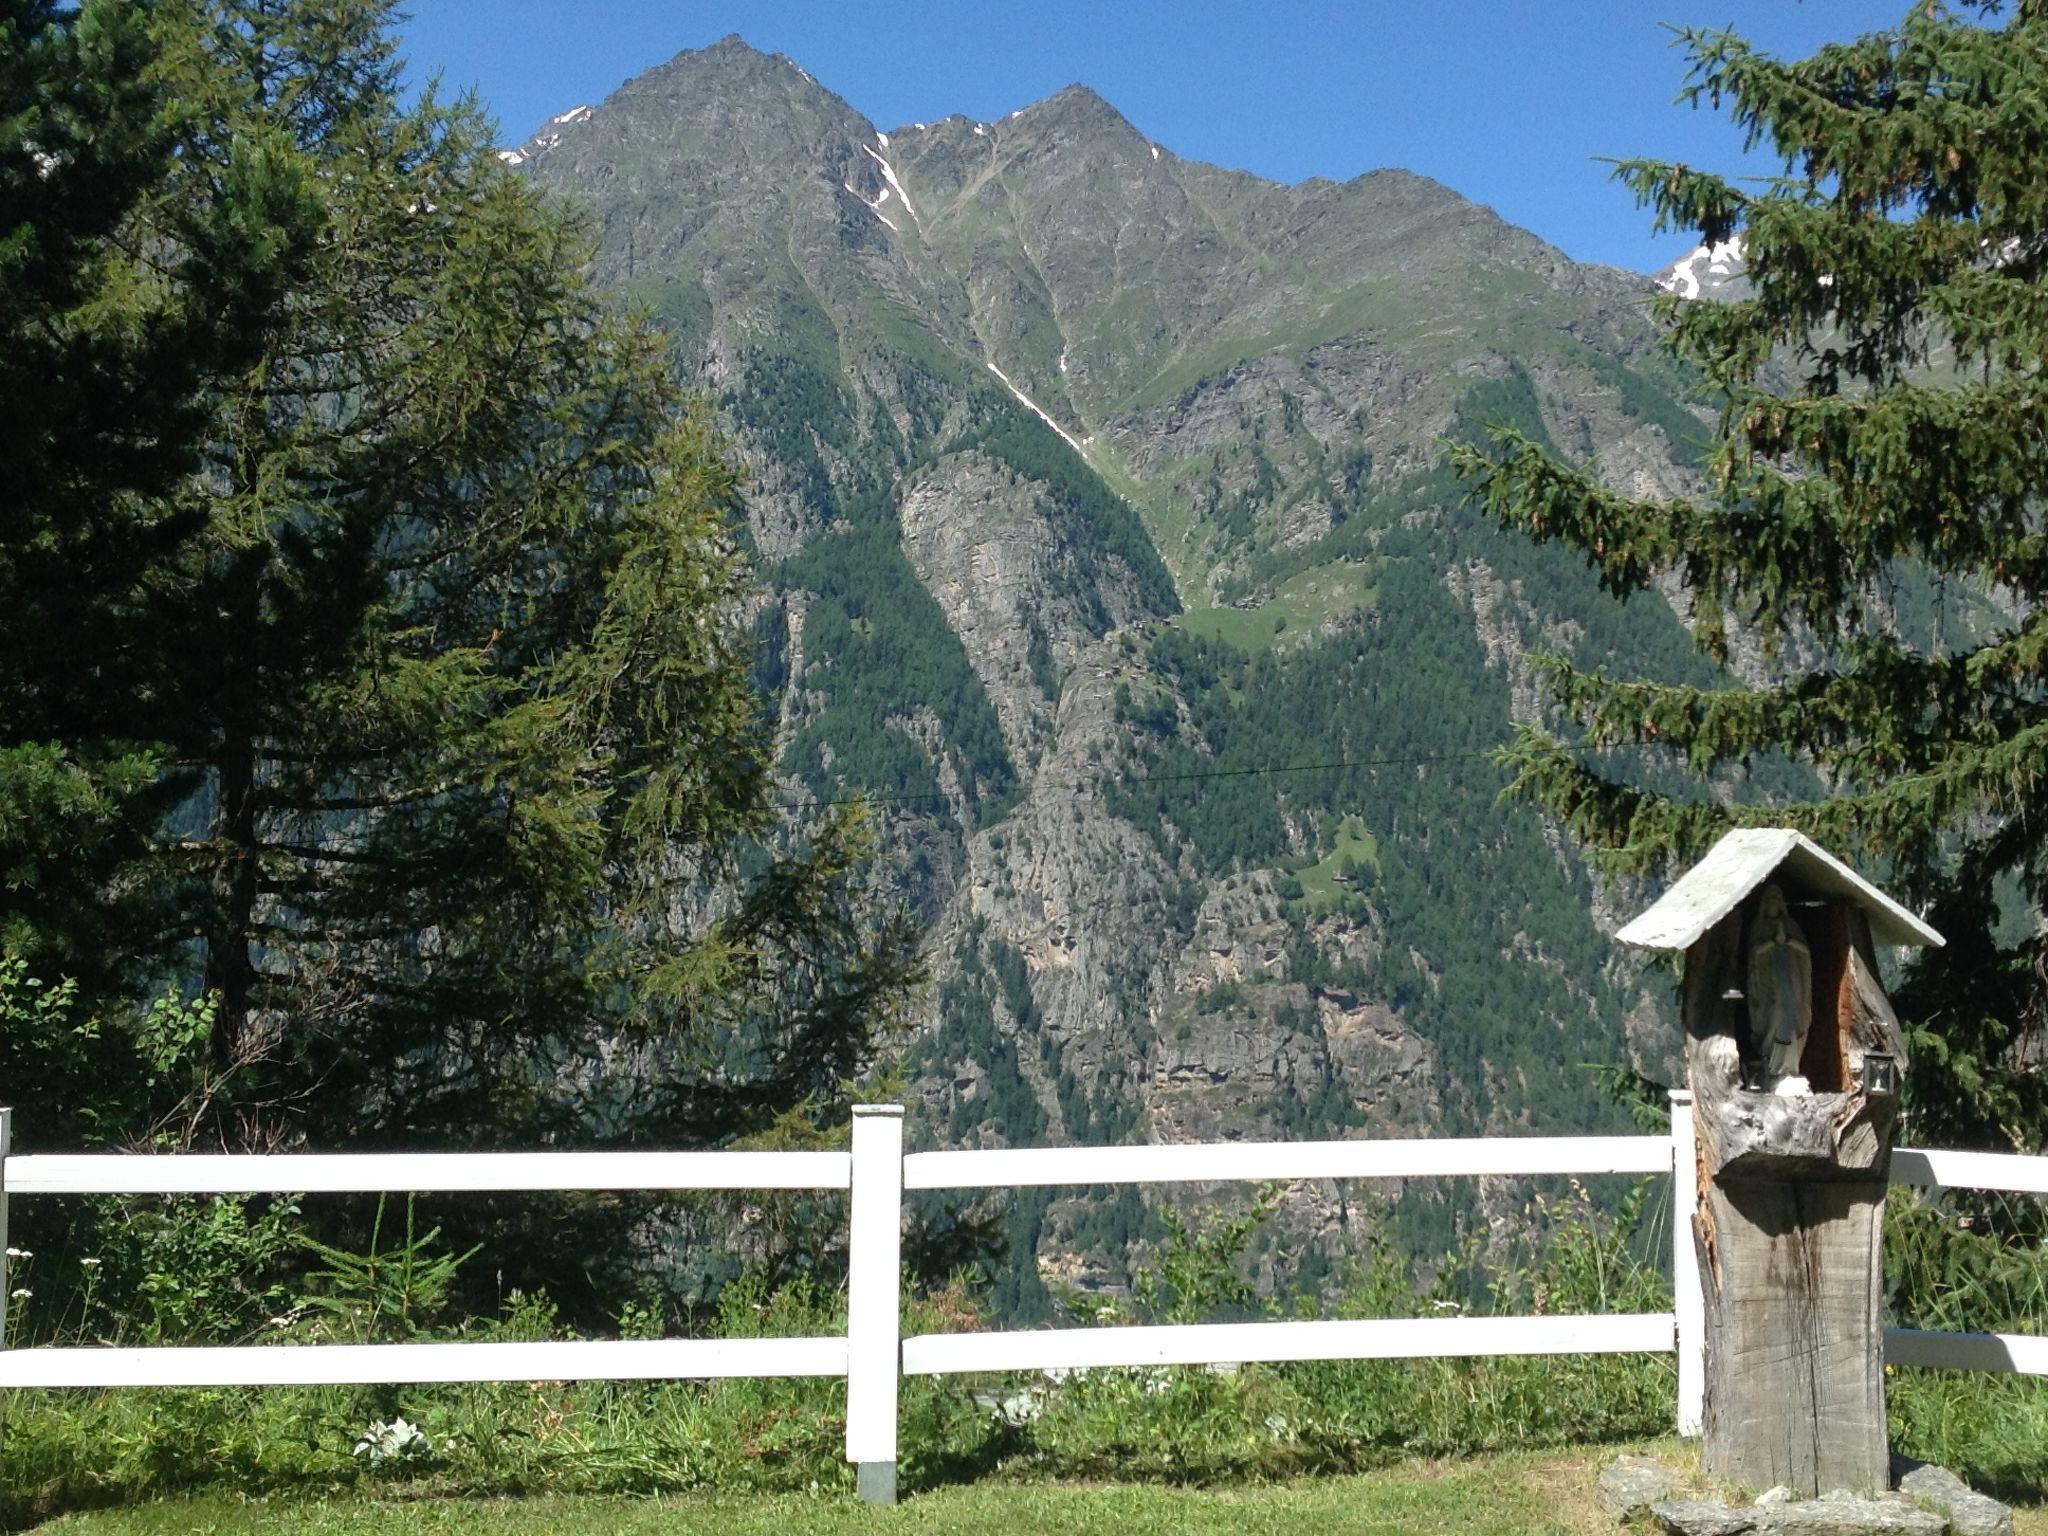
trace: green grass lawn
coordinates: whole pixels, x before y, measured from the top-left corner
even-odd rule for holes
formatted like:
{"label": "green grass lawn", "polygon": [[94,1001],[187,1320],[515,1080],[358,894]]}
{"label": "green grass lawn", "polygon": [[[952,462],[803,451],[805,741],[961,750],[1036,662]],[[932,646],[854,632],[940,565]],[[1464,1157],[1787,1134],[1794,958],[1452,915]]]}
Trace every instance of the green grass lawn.
{"label": "green grass lawn", "polygon": [[[1003,1536],[1010,1532],[1116,1536],[1384,1536],[1436,1532],[1473,1536],[1583,1536],[1620,1530],[1592,1499],[1598,1470],[1622,1450],[1647,1451],[1681,1470],[1688,1493],[1699,1490],[1694,1451],[1669,1442],[1405,1463],[1367,1474],[1308,1478],[1287,1483],[1202,1489],[1139,1484],[1087,1485],[994,1480],[914,1494],[894,1509],[865,1509],[846,1494],[482,1499],[404,1496],[403,1491],[320,1498],[170,1500],[56,1519],[34,1528],[45,1536],[396,1536],[403,1533],[491,1536],[808,1536],[901,1532],[908,1536]],[[2018,1510],[2018,1536],[2048,1536],[2048,1506]]]}
{"label": "green grass lawn", "polygon": [[1006,1532],[1074,1533],[1314,1536],[1323,1533],[1459,1532],[1463,1536],[1566,1536],[1614,1529],[1591,1506],[1592,1481],[1612,1449],[1588,1452],[1513,1455],[1447,1463],[1411,1463],[1364,1475],[1308,1479],[1281,1485],[1202,1490],[1139,1485],[1079,1486],[993,1481],[917,1494],[890,1510],[865,1509],[844,1495],[473,1500],[358,1497],[250,1502],[219,1498],[164,1502],[55,1520],[36,1529],[51,1536],[134,1536],[173,1532],[206,1536],[380,1536],[384,1533],[461,1533],[465,1536],[712,1536],[829,1536],[857,1532],[900,1532],[926,1536],[990,1536]]}

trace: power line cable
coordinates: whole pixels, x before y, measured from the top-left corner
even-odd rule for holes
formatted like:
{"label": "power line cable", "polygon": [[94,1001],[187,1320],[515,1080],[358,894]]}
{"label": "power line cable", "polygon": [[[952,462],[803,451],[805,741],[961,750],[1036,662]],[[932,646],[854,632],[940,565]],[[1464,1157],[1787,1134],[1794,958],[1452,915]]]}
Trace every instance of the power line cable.
{"label": "power line cable", "polygon": [[[1491,759],[1492,750],[1453,753],[1337,760],[1316,763],[1267,765],[1122,776],[1067,783],[1052,782],[1053,800],[1075,797],[1109,788],[1349,770],[1359,768],[1422,766]],[[938,802],[947,804],[959,797],[942,792],[862,792],[821,799],[801,797],[785,793],[781,796],[785,805],[826,807],[859,804],[903,806]]]}

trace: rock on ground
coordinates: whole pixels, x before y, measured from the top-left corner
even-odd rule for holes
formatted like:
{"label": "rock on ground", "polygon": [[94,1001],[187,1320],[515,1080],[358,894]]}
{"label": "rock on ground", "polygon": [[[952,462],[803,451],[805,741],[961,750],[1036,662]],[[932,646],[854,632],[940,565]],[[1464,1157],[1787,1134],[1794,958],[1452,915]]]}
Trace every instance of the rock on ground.
{"label": "rock on ground", "polygon": [[1665,1500],[1651,1504],[1648,1511],[1661,1530],[1673,1536],[1743,1536],[1757,1529],[1757,1515],[1751,1510],[1731,1507],[1717,1502],[1696,1500]]}
{"label": "rock on ground", "polygon": [[1871,1499],[1837,1490],[1816,1498],[1775,1505],[1759,1512],[1757,1531],[1795,1533],[1805,1536],[1944,1536],[1946,1520],[1894,1495]]}
{"label": "rock on ground", "polygon": [[1954,1536],[2013,1536],[2015,1529],[2013,1512],[2000,1502],[1974,1490],[1949,1470],[1932,1464],[1918,1464],[1898,1479],[1899,1490],[1920,1504],[1946,1517]]}
{"label": "rock on ground", "polygon": [[1673,1536],[1832,1536],[1942,1536],[1948,1527],[1945,1519],[1893,1494],[1871,1500],[1838,1490],[1810,1500],[1762,1499],[1752,1506],[1733,1506],[1713,1501],[1669,1500],[1650,1503],[1648,1511],[1661,1529]]}
{"label": "rock on ground", "polygon": [[1651,1458],[1635,1455],[1623,1455],[1607,1465],[1597,1479],[1595,1494],[1599,1507],[1623,1521],[1654,1504],[1671,1498],[1676,1486],[1675,1474],[1668,1468]]}

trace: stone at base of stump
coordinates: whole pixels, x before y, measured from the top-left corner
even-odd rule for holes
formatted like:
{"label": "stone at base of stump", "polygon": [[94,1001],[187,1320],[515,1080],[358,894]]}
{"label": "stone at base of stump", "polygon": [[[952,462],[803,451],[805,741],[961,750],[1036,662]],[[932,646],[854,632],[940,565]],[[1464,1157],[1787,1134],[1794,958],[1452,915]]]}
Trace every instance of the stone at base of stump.
{"label": "stone at base of stump", "polygon": [[1895,1475],[1899,1489],[1922,1506],[1946,1516],[1953,1536],[2014,1536],[2015,1526],[2012,1511],[2000,1502],[1974,1490],[1944,1467],[1896,1458]]}
{"label": "stone at base of stump", "polygon": [[1604,1511],[1624,1521],[1654,1504],[1671,1498],[1676,1488],[1676,1475],[1671,1469],[1651,1458],[1635,1455],[1623,1455],[1608,1464],[1600,1473],[1595,1488],[1596,1501]]}
{"label": "stone at base of stump", "polygon": [[1798,1533],[1802,1536],[1883,1536],[1896,1532],[1903,1536],[1943,1536],[1948,1523],[1940,1516],[1924,1510],[1897,1495],[1882,1495],[1874,1499],[1835,1491],[1816,1498],[1776,1505],[1763,1512],[1757,1529],[1761,1532]]}
{"label": "stone at base of stump", "polygon": [[1650,1504],[1649,1512],[1659,1529],[1674,1536],[1746,1536],[1757,1529],[1757,1511],[1704,1500],[1669,1500]]}
{"label": "stone at base of stump", "polygon": [[1667,1500],[1650,1503],[1647,1511],[1660,1529],[1674,1536],[1945,1536],[2012,1536],[2011,1512],[1938,1468],[1919,1468],[1907,1474],[1907,1493],[1887,1493],[1873,1499],[1838,1490],[1813,1499],[1793,1500],[1775,1489],[1747,1507],[1703,1500]]}

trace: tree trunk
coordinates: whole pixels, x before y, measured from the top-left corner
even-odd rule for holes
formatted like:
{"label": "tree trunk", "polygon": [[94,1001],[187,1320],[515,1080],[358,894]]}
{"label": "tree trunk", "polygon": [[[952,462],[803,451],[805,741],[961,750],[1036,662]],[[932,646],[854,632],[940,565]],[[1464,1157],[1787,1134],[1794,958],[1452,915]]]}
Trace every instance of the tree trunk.
{"label": "tree trunk", "polygon": [[236,1062],[244,1042],[255,977],[252,934],[258,891],[259,865],[255,805],[255,757],[253,744],[244,738],[230,737],[223,747],[218,766],[218,797],[212,833],[221,861],[216,874],[213,907],[208,936],[204,985],[217,999],[218,1008],[210,1043],[216,1068],[225,1070]]}
{"label": "tree trunk", "polygon": [[1877,1181],[1739,1180],[1708,1183],[1695,1224],[1706,1309],[1706,1390],[1702,1465],[1706,1474],[1757,1489],[1783,1485],[1804,1496],[1841,1488],[1872,1494],[1889,1486],[1889,1451],[1883,1375],[1881,1230],[1886,1184]]}

